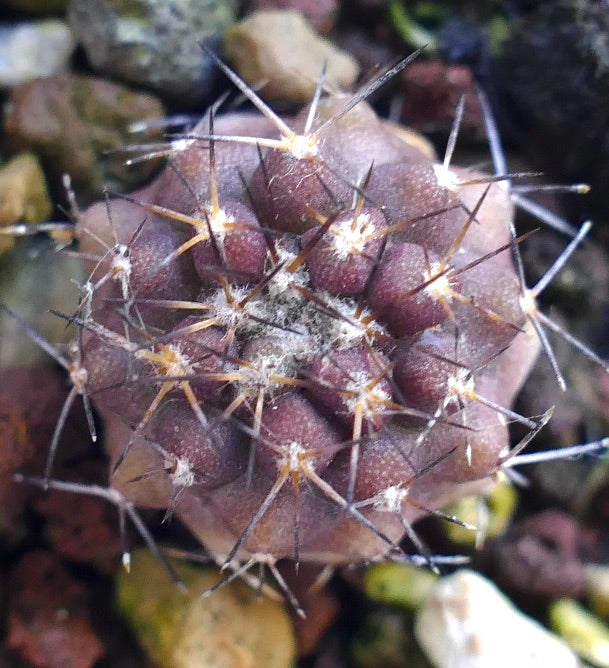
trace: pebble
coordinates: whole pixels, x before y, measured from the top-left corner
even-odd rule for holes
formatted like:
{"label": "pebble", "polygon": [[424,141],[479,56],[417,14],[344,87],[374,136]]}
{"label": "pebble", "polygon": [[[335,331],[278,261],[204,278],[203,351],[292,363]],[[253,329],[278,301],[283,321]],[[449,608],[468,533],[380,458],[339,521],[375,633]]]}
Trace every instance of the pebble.
{"label": "pebble", "polygon": [[437,580],[437,576],[430,570],[409,565],[390,562],[385,562],[373,565],[367,568],[363,576],[363,586],[365,594],[374,601],[387,604],[400,606],[410,610],[416,609],[425,599],[432,589]]}
{"label": "pebble", "polygon": [[[37,158],[32,153],[22,153],[0,168],[0,227],[10,225],[18,222],[33,223],[39,223],[47,220],[51,213],[52,207],[47,188],[44,174]],[[0,254],[13,246],[13,238],[0,236]]]}
{"label": "pebble", "polygon": [[541,668],[548,666],[555,668],[575,668],[581,665],[571,649],[537,622],[521,613],[492,583],[473,571],[463,569],[452,575],[441,579],[417,613],[415,624],[415,633],[418,641],[433,665],[437,668]]}
{"label": "pebble", "polygon": [[288,614],[280,603],[260,595],[241,582],[235,581],[218,589],[209,596],[201,596],[224,577],[215,568],[204,569],[183,563],[178,565],[178,573],[187,587],[187,594],[179,590],[148,550],[143,548],[134,553],[134,562],[130,575],[123,571],[118,576],[118,599],[120,607],[155,664],[163,668],[257,668],[288,668],[295,659],[295,641]]}
{"label": "pebble", "polygon": [[609,668],[609,627],[573,599],[565,598],[551,604],[549,611],[549,617],[552,628],[583,658],[599,668]]}
{"label": "pebble", "polygon": [[475,83],[469,68],[461,65],[446,65],[438,61],[430,62],[415,62],[404,70],[402,77],[404,102],[402,110],[402,120],[410,126],[420,131],[429,132],[445,131],[451,128],[454,118],[457,105],[462,95],[466,96],[461,131],[478,139],[485,139],[484,126],[475,88]]}
{"label": "pebble", "polygon": [[40,157],[53,190],[62,193],[61,178],[65,172],[70,175],[81,206],[97,197],[105,185],[114,190],[132,189],[150,176],[155,164],[149,161],[134,168],[124,166],[124,155],[103,156],[103,152],[133,142],[133,136],[126,130],[133,121],[149,117],[161,117],[164,113],[163,106],[154,95],[135,93],[122,86],[96,77],[63,74],[24,84],[13,89],[4,111],[5,142],[11,150],[32,150]]}
{"label": "pebble", "polygon": [[[54,242],[41,236],[18,239],[12,251],[0,257],[0,301],[19,314],[37,333],[57,347],[74,339],[74,329],[66,326],[65,321],[50,314],[49,309],[54,308],[63,313],[73,313],[80,296],[75,280],[81,284],[86,280],[81,259],[73,255],[57,252]],[[0,374],[3,367],[16,364],[32,366],[37,365],[48,365],[54,363],[49,354],[25,335],[22,325],[5,313],[0,313]],[[54,423],[59,412],[49,413]]]}
{"label": "pebble", "polygon": [[417,644],[413,635],[411,622],[403,612],[387,606],[366,610],[364,619],[359,624],[355,635],[350,645],[351,660],[347,665],[346,661],[329,663],[325,668],[348,665],[357,668],[429,668],[429,664]]}
{"label": "pebble", "polygon": [[305,103],[310,101],[324,64],[328,63],[325,78],[329,88],[348,89],[355,81],[359,72],[359,64],[348,54],[340,50],[315,32],[299,12],[293,11],[258,11],[226,31],[223,42],[223,49],[225,56],[243,79],[252,86],[258,86],[261,82],[269,81],[259,92],[268,99],[293,103]]}
{"label": "pebble", "polygon": [[585,567],[586,589],[587,598],[592,609],[596,614],[605,618],[609,619],[609,566],[603,565],[590,564]]}
{"label": "pebble", "polygon": [[74,668],[91,668],[104,655],[104,649],[93,627],[86,589],[83,583],[75,579],[58,558],[49,552],[38,550],[27,553],[21,558],[8,577],[9,582],[6,645],[29,665],[44,668],[59,666]]}
{"label": "pebble", "polygon": [[[61,408],[65,395],[62,379],[54,369],[30,368],[13,366],[0,368],[0,465],[0,534],[3,544],[7,545],[22,539],[27,530],[23,516],[25,503],[32,491],[25,485],[15,485],[12,479],[14,473],[28,467],[37,467],[41,459],[40,453],[46,452],[55,426],[55,417]],[[2,341],[4,344],[4,328],[2,328]]]}
{"label": "pebble", "polygon": [[585,533],[578,522],[571,516],[556,510],[547,510],[522,520],[511,527],[507,533],[489,546],[493,556],[493,566],[495,578],[506,591],[514,592],[527,597],[554,599],[564,596],[581,596],[585,589],[585,573],[582,561],[584,556],[591,551],[592,545],[588,545]]}
{"label": "pebble", "polygon": [[48,77],[66,70],[75,47],[75,41],[69,27],[65,22],[53,19],[36,22],[28,22],[0,26],[0,87],[9,88],[42,77]]}
{"label": "pebble", "polygon": [[84,47],[91,65],[96,71],[122,81],[153,90],[165,98],[183,107],[200,101],[209,91],[215,77],[215,64],[201,49],[201,44],[218,38],[234,20],[237,3],[233,0],[136,0],[122,3],[109,0],[71,0],[67,18]]}
{"label": "pebble", "polygon": [[249,11],[281,9],[288,9],[299,11],[317,32],[328,33],[334,26],[339,10],[339,0],[251,0],[248,6]]}
{"label": "pebble", "polygon": [[451,522],[446,521],[442,523],[442,530],[452,543],[464,549],[471,548],[482,544],[488,539],[498,537],[506,530],[515,512],[518,499],[517,494],[512,484],[507,482],[496,484],[486,497],[465,497],[444,508],[444,512],[472,525],[478,527],[478,532]]}
{"label": "pebble", "polygon": [[[124,547],[118,534],[118,527],[114,513],[108,512],[108,505],[105,500],[91,496],[81,496],[77,505],[68,493],[52,492],[36,497],[33,503],[37,513],[44,518],[44,537],[52,547],[54,552],[69,561],[87,565],[108,574],[114,573],[120,561]],[[87,464],[89,473],[92,467],[90,460]],[[100,466],[100,479],[104,479]]]}

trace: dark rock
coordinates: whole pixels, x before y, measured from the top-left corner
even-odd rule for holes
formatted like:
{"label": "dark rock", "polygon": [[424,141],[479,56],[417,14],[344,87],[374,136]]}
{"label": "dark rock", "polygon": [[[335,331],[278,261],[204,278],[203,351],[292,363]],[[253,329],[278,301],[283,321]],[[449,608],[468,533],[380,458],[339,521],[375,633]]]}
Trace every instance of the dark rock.
{"label": "dark rock", "polygon": [[566,596],[579,596],[585,591],[585,575],[582,559],[585,542],[583,533],[574,519],[562,512],[549,510],[534,516],[516,525],[491,547],[496,557],[497,581],[507,590],[523,596],[550,599]]}
{"label": "dark rock", "polygon": [[26,554],[11,572],[8,605],[8,620],[7,645],[38,668],[61,666],[65,668],[90,668],[103,654],[103,647],[92,628],[85,587],[71,576],[55,556],[42,550]]}
{"label": "dark rock", "polygon": [[514,26],[511,37],[504,45],[497,82],[503,91],[516,128],[515,135],[524,149],[554,175],[566,180],[589,181],[592,186],[591,201],[607,213],[606,184],[609,178],[609,164],[606,148],[609,137],[609,109],[606,103],[609,93],[609,14],[606,4],[589,0],[564,0],[541,3],[531,15]]}
{"label": "dark rock", "polygon": [[123,547],[119,538],[116,513],[105,500],[86,496],[82,496],[76,505],[71,495],[59,492],[51,492],[37,498],[35,504],[36,510],[46,517],[45,535],[53,546],[55,553],[75,562],[93,565],[105,572],[112,572],[120,562]]}
{"label": "dark rock", "polygon": [[26,12],[29,14],[59,15],[64,12],[69,0],[3,0],[2,4],[20,11]]}
{"label": "dark rock", "polygon": [[446,131],[450,129],[455,115],[455,109],[462,95],[465,95],[465,110],[460,130],[481,140],[485,137],[482,118],[476,95],[474,79],[468,67],[461,65],[447,65],[435,60],[435,62],[415,62],[403,72],[403,86],[404,102],[402,110],[402,120],[415,129],[428,132]]}
{"label": "dark rock", "polygon": [[12,367],[0,369],[0,534],[5,539],[18,537],[25,529],[20,519],[31,490],[26,486],[18,485],[11,479],[15,472],[33,468],[38,472],[39,468],[36,462],[45,457],[51,440],[58,412],[61,408],[65,393],[60,377],[53,370],[37,368]]}

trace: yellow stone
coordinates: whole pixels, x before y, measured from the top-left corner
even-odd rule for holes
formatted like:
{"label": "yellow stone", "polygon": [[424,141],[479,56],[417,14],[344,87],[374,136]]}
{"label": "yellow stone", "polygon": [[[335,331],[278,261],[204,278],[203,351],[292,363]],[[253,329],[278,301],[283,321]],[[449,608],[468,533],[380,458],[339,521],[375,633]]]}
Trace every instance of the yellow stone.
{"label": "yellow stone", "polygon": [[[0,226],[5,226],[20,222],[32,224],[38,223],[48,220],[52,210],[52,206],[47,189],[44,174],[36,156],[26,152],[16,156],[0,169]],[[13,240],[9,237],[0,236],[0,253],[12,247]]]}
{"label": "yellow stone", "polygon": [[162,668],[254,668],[261,666],[268,668],[288,668],[295,659],[296,646],[291,621],[282,604],[259,595],[240,581],[235,581],[217,590],[207,597],[200,596],[224,578],[217,568],[203,568],[183,563],[176,564],[176,569],[189,590],[186,594],[182,593],[171,580],[154,556],[145,548],[136,552],[130,574],[123,572],[118,576],[117,593],[119,604],[153,662]]}

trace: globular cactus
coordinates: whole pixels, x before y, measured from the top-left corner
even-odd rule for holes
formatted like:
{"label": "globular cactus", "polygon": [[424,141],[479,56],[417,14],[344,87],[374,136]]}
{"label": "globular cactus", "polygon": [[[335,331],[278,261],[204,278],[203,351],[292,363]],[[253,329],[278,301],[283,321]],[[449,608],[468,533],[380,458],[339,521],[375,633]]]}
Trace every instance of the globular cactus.
{"label": "globular cactus", "polygon": [[278,117],[227,71],[264,114],[209,112],[191,134],[173,143],[168,164],[153,184],[133,195],[94,205],[80,216],[77,229],[81,248],[102,258],[90,268],[89,295],[76,320],[86,333],[83,354],[88,393],[102,418],[113,469],[112,485],[140,506],[172,509],[216,558],[274,562],[282,557],[335,565],[397,553],[401,538],[416,518],[466,494],[484,490],[508,455],[507,420],[518,419],[533,430],[539,423],[514,414],[509,408],[539,349],[522,307],[523,287],[512,263],[512,208],[508,191],[483,174],[439,164],[380,119],[360,96],[321,95],[321,82],[312,104],[291,120]]}
{"label": "globular cactus", "polygon": [[[279,118],[238,77],[219,62],[221,68],[262,113],[218,113],[213,107],[192,132],[168,144],[168,163],[154,183],[136,193],[96,203],[78,217],[76,232],[90,271],[74,321],[82,335],[74,370],[79,384],[73,392],[88,397],[103,420],[105,444],[111,459],[111,490],[104,494],[128,512],[150,543],[133,507],[163,508],[178,515],[220,564],[267,563],[279,579],[274,563],[285,558],[321,564],[342,564],[402,554],[400,544],[405,534],[433,567],[433,562],[410,525],[419,518],[466,494],[483,493],[521,447],[510,450],[507,423],[519,420],[528,430],[527,442],[550,415],[528,419],[509,408],[545,340],[534,300],[588,230],[586,225],[545,279],[529,291],[512,259],[517,249],[508,179],[450,166],[461,108],[442,164],[397,128],[379,119],[364,98],[409,62],[408,58],[353,96],[323,95],[323,76],[310,105],[294,118]],[[84,492],[77,486],[54,483],[55,488]]]}

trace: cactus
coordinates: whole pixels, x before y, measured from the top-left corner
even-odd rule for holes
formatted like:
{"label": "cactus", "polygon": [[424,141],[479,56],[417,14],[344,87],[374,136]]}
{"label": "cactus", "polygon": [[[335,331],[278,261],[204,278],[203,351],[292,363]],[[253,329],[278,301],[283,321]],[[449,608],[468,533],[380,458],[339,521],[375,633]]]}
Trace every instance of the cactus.
{"label": "cactus", "polygon": [[[323,74],[310,105],[292,119],[280,118],[222,63],[217,64],[262,113],[219,113],[214,105],[192,131],[166,146],[167,165],[155,181],[141,191],[97,203],[79,215],[75,232],[90,272],[77,313],[65,317],[79,328],[78,379],[70,396],[90,400],[105,424],[105,444],[111,460],[111,490],[94,492],[115,502],[141,526],[134,506],[166,509],[180,518],[218,562],[236,569],[264,563],[280,578],[274,564],[281,559],[336,565],[386,557],[407,559],[401,544],[405,535],[433,568],[436,563],[411,527],[419,517],[432,513],[458,523],[438,510],[446,503],[489,488],[497,474],[517,462],[516,456],[551,415],[524,417],[510,408],[535,359],[542,341],[562,382],[542,325],[556,328],[534,301],[588,231],[587,224],[537,287],[526,289],[519,259],[508,173],[491,176],[451,165],[462,107],[458,111],[444,161],[440,164],[376,116],[365,98],[409,63],[412,55],[351,96],[323,95]],[[511,451],[507,423],[523,423],[529,435]],[[52,454],[43,483],[61,489],[51,475]],[[569,339],[602,364],[583,344]]]}

